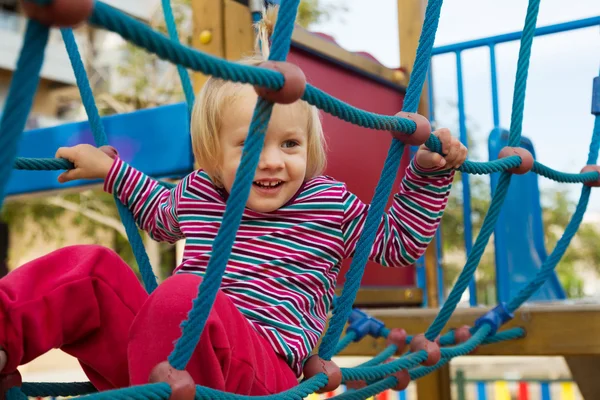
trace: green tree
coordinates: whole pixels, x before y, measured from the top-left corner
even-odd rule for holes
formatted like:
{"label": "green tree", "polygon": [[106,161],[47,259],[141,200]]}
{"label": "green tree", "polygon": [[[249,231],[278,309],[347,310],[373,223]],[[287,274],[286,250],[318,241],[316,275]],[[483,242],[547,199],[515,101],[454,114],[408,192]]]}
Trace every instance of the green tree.
{"label": "green tree", "polygon": [[305,28],[310,28],[312,25],[330,20],[333,15],[341,16],[344,13],[348,11],[347,5],[327,3],[321,0],[301,0],[298,10],[296,23]]}

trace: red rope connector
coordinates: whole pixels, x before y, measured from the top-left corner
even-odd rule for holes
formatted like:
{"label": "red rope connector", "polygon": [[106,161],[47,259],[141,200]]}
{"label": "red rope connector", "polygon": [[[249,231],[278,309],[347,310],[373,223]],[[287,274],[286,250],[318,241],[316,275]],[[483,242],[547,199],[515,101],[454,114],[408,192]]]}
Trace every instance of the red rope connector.
{"label": "red rope connector", "polygon": [[332,361],[325,361],[317,355],[310,356],[305,363],[303,369],[303,376],[307,379],[323,372],[328,378],[328,383],[316,393],[325,393],[333,391],[341,385],[342,379],[342,375],[340,367]]}
{"label": "red rope connector", "polygon": [[600,166],[596,165],[586,165],[581,171],[581,173],[590,172],[596,172],[599,174],[599,178],[597,180],[593,181],[584,182],[584,185],[591,187],[600,187]]}
{"label": "red rope connector", "polygon": [[431,341],[426,338],[424,334],[421,334],[414,336],[410,344],[410,352],[416,353],[424,349],[427,353],[427,359],[421,363],[426,366],[432,366],[436,364],[440,361],[441,357],[441,352],[440,347],[437,341]]}
{"label": "red rope connector", "polygon": [[156,383],[163,382],[168,383],[171,388],[171,394],[168,400],[194,400],[196,392],[195,384],[190,374],[186,371],[180,371],[171,366],[168,361],[164,361],[154,367],[150,374],[149,381],[151,383]]}
{"label": "red rope connector", "polygon": [[431,133],[431,126],[429,120],[424,116],[416,113],[400,112],[394,116],[412,120],[416,123],[416,130],[411,134],[402,133],[402,132],[391,131],[392,136],[406,145],[419,146],[425,143],[428,139]]}
{"label": "red rope connector", "polygon": [[515,155],[519,156],[521,159],[521,164],[517,167],[508,170],[508,172],[521,175],[526,173],[530,171],[533,167],[534,163],[534,159],[531,153],[527,150],[523,148],[519,147],[511,147],[507,146],[500,151],[498,155],[498,159],[504,158]]}
{"label": "red rope connector", "polygon": [[54,0],[48,5],[42,6],[26,0],[22,2],[23,9],[30,19],[34,19],[43,24],[48,26],[67,27],[73,27],[87,20],[93,12],[94,4],[94,0]]}
{"label": "red rope connector", "polygon": [[271,90],[263,87],[255,86],[254,87],[257,94],[267,100],[273,103],[286,104],[291,104],[302,98],[306,87],[306,78],[304,73],[301,68],[294,64],[287,62],[268,61],[260,64],[260,67],[280,72],[284,77],[284,86],[278,90]]}
{"label": "red rope connector", "polygon": [[386,340],[388,346],[392,344],[396,345],[397,349],[398,350],[394,353],[398,355],[402,354],[406,345],[407,334],[405,330],[401,328],[392,328]]}

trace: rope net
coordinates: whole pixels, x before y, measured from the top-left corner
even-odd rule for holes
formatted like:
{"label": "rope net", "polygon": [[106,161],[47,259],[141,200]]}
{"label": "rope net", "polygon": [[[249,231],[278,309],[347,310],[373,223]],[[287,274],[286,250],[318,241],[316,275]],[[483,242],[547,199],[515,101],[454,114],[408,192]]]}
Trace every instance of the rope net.
{"label": "rope net", "polygon": [[[362,380],[367,383],[365,387],[335,396],[340,399],[365,399],[398,385],[397,371],[408,371],[412,379],[418,379],[448,363],[452,358],[467,354],[479,346],[523,337],[525,332],[520,328],[497,331],[513,314],[548,278],[561,258],[581,223],[591,191],[589,184],[597,184],[600,176],[595,170],[582,173],[562,173],[535,161],[530,171],[563,183],[584,183],[577,208],[563,235],[535,278],[508,304],[500,304],[478,320],[470,330],[470,339],[458,344],[453,331],[440,335],[473,276],[496,223],[514,171],[524,161],[518,154],[495,160],[484,162],[466,161],[459,169],[462,173],[481,174],[502,173],[481,230],[460,276],[436,318],[424,334],[431,342],[439,336],[441,360],[433,366],[422,366],[429,354],[425,351],[410,352],[386,362],[399,349],[393,344],[365,364],[352,368],[341,368],[343,382]],[[182,326],[182,333],[168,359],[173,368],[184,370],[197,344],[220,285],[247,199],[262,148],[264,135],[274,104],[259,96],[250,126],[242,157],[219,232],[213,246],[214,251],[193,306]],[[162,0],[169,38],[100,1],[95,2],[87,23],[116,33],[132,43],[176,64],[190,110],[194,96],[187,69],[229,80],[275,90],[283,88],[285,78],[279,72],[263,68],[232,63],[187,47],[179,42],[170,2]],[[352,263],[347,273],[341,296],[336,299],[331,320],[318,351],[318,356],[327,361],[351,343],[362,339],[367,334],[387,338],[391,331],[368,315],[357,315],[352,306],[361,282],[365,265],[396,176],[405,145],[402,141],[393,138]],[[4,201],[10,168],[33,170],[60,170],[74,168],[67,160],[16,158],[17,149],[39,80],[49,28],[36,20],[30,18],[0,124],[0,204]],[[164,382],[100,392],[88,383],[30,383],[6,391],[8,398],[85,395],[90,398],[168,399],[172,388]],[[381,115],[357,109],[307,83],[302,99],[335,117],[363,127],[412,135],[418,127],[412,119]],[[415,114],[427,74],[443,0],[430,0],[427,7],[419,43],[402,111]],[[521,39],[508,144],[515,147],[520,142],[528,69],[540,0],[530,0]],[[61,32],[69,55],[97,146],[108,143],[71,28],[62,28]],[[289,50],[299,0],[282,0],[272,39],[270,61],[285,61]],[[157,282],[131,212],[115,197],[116,203],[148,292],[157,288]],[[259,398],[302,399],[326,386],[329,377],[321,373],[302,381],[298,386],[279,394]],[[344,337],[340,338],[347,321],[353,317],[374,323],[379,329],[361,333],[350,328]],[[235,399],[246,397],[196,386],[196,398]],[[597,114],[587,164],[596,164],[600,137],[600,119]],[[441,154],[441,144],[431,133],[425,144],[432,150]],[[53,0],[28,0],[40,6],[51,4]],[[409,335],[408,344],[415,338]]]}

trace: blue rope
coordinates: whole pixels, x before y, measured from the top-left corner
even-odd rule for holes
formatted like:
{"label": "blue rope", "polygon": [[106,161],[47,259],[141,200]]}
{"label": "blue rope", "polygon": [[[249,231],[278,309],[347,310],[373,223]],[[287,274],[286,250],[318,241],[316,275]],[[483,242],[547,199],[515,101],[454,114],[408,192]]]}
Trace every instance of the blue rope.
{"label": "blue rope", "polygon": [[[107,136],[94,99],[93,94],[72,30],[64,27],[61,32],[65,45],[75,76],[85,110],[88,117],[96,146],[100,147],[108,144]],[[152,293],[157,287],[157,279],[153,271],[139,231],[132,213],[121,201],[115,193],[114,197],[118,212],[125,229],[136,260],[137,261],[144,285],[148,293]]]}
{"label": "blue rope", "polygon": [[[496,192],[492,199],[490,207],[474,245],[464,268],[438,314],[424,335],[429,340],[434,340],[439,334],[451,316],[473,276],[496,224],[503,203],[507,193],[511,177],[511,173],[503,172],[500,176]],[[520,143],[527,73],[540,0],[530,0],[527,12],[520,49],[515,84],[512,116],[509,142],[509,146],[516,146]]]}
{"label": "blue rope", "polygon": [[[213,245],[213,253],[211,257],[197,296],[193,303],[193,307],[188,315],[188,319],[182,323],[182,334],[169,357],[170,364],[175,368],[183,370],[187,364],[199,340],[213,303],[221,284],[222,279],[245,207],[246,203],[262,149],[266,129],[272,112],[273,104],[259,97],[250,126],[249,133],[244,145],[243,154],[235,178],[223,219]],[[269,59],[276,61],[285,60],[291,43],[291,37],[298,6],[300,0],[288,0],[282,2],[272,39],[273,41]]]}
{"label": "blue rope", "polygon": [[[579,200],[574,214],[568,224],[562,236],[552,252],[544,262],[540,270],[532,281],[515,296],[508,305],[509,312],[513,312],[519,307],[539,289],[552,273],[566,251],[572,239],[576,234],[583,219],[588,203],[591,192],[591,188],[587,186],[583,186]],[[596,164],[598,156],[598,150],[600,146],[600,116],[596,116],[594,128],[588,157],[587,164]]]}
{"label": "blue rope", "polygon": [[[273,105],[263,99],[258,99],[240,165],[220,230],[214,245],[214,253],[187,320],[182,323],[183,332],[168,360],[175,368],[184,369],[194,351],[219,288],[246,202]],[[372,203],[342,295],[337,300],[331,325],[318,352],[325,360],[340,351],[354,339],[352,334],[337,342],[359,286],[367,256],[393,184],[404,147],[399,141],[393,139]],[[427,356],[426,352],[409,353],[387,364],[379,365],[397,350],[393,344],[368,362],[356,368],[341,368],[344,381],[361,379],[370,382],[369,387],[344,394],[338,398],[366,398],[396,384],[396,378],[386,376],[401,369],[410,369],[411,377],[417,379],[447,363],[451,358],[468,353],[478,345],[523,337],[523,329],[513,329],[490,336],[491,329],[488,324],[474,330],[473,337],[465,343],[442,349],[442,360],[435,367],[417,367]],[[21,54],[7,103],[12,119],[3,117],[0,121],[0,145],[5,144],[2,153],[16,154],[16,144],[25,124],[26,112],[30,107],[38,80],[48,30],[30,21]],[[184,61],[215,68],[222,78],[234,80],[226,75],[237,75],[238,80],[278,89],[283,83],[282,75],[270,71],[223,62],[216,66],[210,56],[188,50],[179,43],[169,2],[162,0],[171,41],[153,36],[155,32],[149,31],[149,41],[158,54],[169,59],[181,57]],[[472,252],[458,281],[444,306],[425,334],[431,340],[441,331],[475,270],[495,224],[510,181],[510,173],[503,172],[487,216]],[[304,99],[332,114],[362,126],[410,133],[415,130],[414,122],[401,118],[381,116],[356,109],[308,85]],[[416,59],[404,103],[403,111],[416,112],[422,87],[426,76],[442,4],[442,0],[432,0],[428,5]],[[514,96],[509,144],[514,146],[520,142],[528,66],[540,0],[530,0],[519,56]],[[563,236],[535,279],[508,305],[509,311],[514,311],[541,286],[562,256],[580,224],[589,199],[590,187],[584,187],[576,211]],[[104,145],[107,140],[71,30],[62,30],[97,145]],[[283,1],[274,36],[270,60],[285,60],[290,44],[293,25],[299,0]],[[165,384],[152,384],[89,395],[104,398],[165,399],[170,396],[170,388]],[[107,22],[119,32],[123,31],[137,38],[144,28],[125,26],[131,21],[101,3],[97,3],[92,20]],[[70,384],[56,384],[43,388],[38,384],[23,384],[23,391],[13,388],[6,393],[9,398],[24,398],[26,393],[40,394],[44,388],[51,393],[64,393],[68,391],[93,392],[93,388],[85,383],[80,385]],[[485,163],[466,162],[461,168],[463,172],[484,174],[503,171],[520,165],[519,156]],[[536,162],[533,172],[562,182],[579,183],[598,179],[598,173],[567,174],[556,171]],[[73,166],[64,160],[51,162],[46,159],[12,159],[16,162],[5,162],[1,166],[28,169],[67,169]],[[302,399],[325,384],[327,378],[321,374],[276,397]],[[133,247],[138,238],[142,247],[135,250],[147,257],[133,218],[122,203],[116,202],[131,219],[123,221],[128,232],[136,232],[129,237]],[[600,139],[600,123],[597,117],[589,155],[588,164],[596,163]],[[197,398],[229,399],[245,397],[197,387]],[[431,135],[427,143],[432,150],[440,152],[439,140]],[[454,334],[450,332],[440,338],[442,345],[454,343]],[[27,84],[23,82],[33,71],[38,78]],[[179,69],[182,83],[186,91],[186,79]],[[48,4],[47,0],[34,0],[41,4]],[[190,92],[185,92],[189,107]]]}
{"label": "blue rope", "polygon": [[[360,286],[365,266],[376,235],[377,231],[394,183],[404,149],[404,145],[397,140],[393,140],[365,222],[364,228],[357,243],[354,257],[345,278],[345,283],[340,297],[333,311],[333,315],[328,329],[319,348],[319,357],[329,361],[334,354],[336,345],[351,312],[353,303]],[[425,78],[434,41],[443,0],[431,0],[427,5],[423,27],[411,76],[403,106],[403,112],[417,112],[420,95]]]}
{"label": "blue rope", "polygon": [[6,193],[6,188],[16,156],[19,141],[26,124],[28,113],[31,108],[39,80],[39,76],[44,58],[44,53],[49,34],[49,28],[35,21],[28,21],[23,44],[8,93],[4,109],[0,121],[0,205],[3,204]]}
{"label": "blue rope", "polygon": [[[188,107],[188,116],[191,117],[195,96],[191,80],[187,71],[183,66],[177,65],[178,74],[179,74]],[[180,43],[175,20],[172,9],[170,0],[162,0],[162,6],[168,33],[172,41],[176,43]]]}

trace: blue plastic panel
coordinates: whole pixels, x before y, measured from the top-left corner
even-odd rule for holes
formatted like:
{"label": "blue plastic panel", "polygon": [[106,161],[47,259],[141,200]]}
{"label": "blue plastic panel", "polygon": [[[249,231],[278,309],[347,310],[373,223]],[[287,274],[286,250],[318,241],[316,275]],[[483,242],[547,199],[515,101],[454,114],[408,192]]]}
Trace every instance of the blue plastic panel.
{"label": "blue plastic panel", "polygon": [[[513,175],[510,184],[507,195],[494,231],[496,266],[497,292],[498,302],[508,302],[526,285],[536,276],[547,256],[544,241],[544,235],[538,178],[536,174],[530,172],[523,175]],[[556,274],[552,274],[543,286],[531,297],[530,301],[543,301],[565,299],[565,294]],[[508,131],[496,129],[490,133],[488,144],[489,148],[489,160],[495,160],[500,150],[508,144]],[[532,142],[522,137],[521,146],[531,152],[535,159],[535,153]],[[491,187],[494,194],[499,178],[499,173],[491,174]]]}
{"label": "blue plastic panel", "polygon": [[[193,161],[187,111],[187,106],[183,103],[136,111],[132,113],[109,116],[102,119],[110,144],[118,150],[122,159],[143,172],[156,178],[181,177],[193,170]],[[72,123],[50,128],[38,129],[25,132],[19,146],[19,157],[53,157],[59,147],[70,146],[83,143],[94,144],[89,124],[85,122]],[[61,189],[95,183],[91,181],[77,181],[59,185],[57,178],[61,171],[22,171],[14,170],[8,185],[8,195],[12,195]]]}

